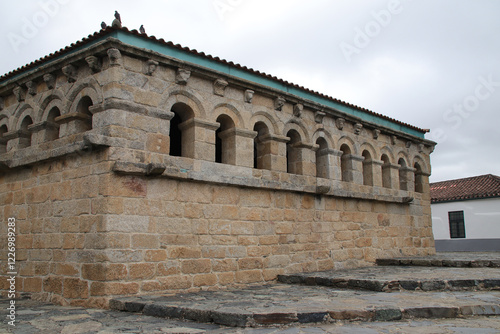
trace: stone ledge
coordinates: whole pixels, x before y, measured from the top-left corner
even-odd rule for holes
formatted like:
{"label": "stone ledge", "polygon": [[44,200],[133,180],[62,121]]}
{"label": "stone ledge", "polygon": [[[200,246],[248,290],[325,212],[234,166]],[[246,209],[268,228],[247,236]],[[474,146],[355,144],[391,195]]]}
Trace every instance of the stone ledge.
{"label": "stone ledge", "polygon": [[117,173],[135,175],[152,175],[174,179],[252,188],[289,191],[339,197],[397,203],[410,203],[413,199],[410,192],[383,188],[358,185],[340,181],[321,179],[312,176],[308,176],[230,165],[179,157],[166,156],[163,163],[148,164],[123,161],[117,161],[112,170]]}

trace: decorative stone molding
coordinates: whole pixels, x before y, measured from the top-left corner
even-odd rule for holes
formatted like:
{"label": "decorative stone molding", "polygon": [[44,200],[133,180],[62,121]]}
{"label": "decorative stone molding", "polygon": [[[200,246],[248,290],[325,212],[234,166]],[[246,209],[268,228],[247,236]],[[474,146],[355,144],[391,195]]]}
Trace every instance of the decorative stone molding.
{"label": "decorative stone molding", "polygon": [[286,101],[284,97],[280,96],[279,96],[275,98],[274,103],[275,110],[282,111],[282,109]]}
{"label": "decorative stone molding", "polygon": [[249,89],[248,88],[245,92],[244,97],[245,102],[250,103],[252,103],[253,95],[254,97],[254,91]]}
{"label": "decorative stone molding", "polygon": [[73,112],[75,113],[69,113],[59,116],[55,118],[55,122],[59,124],[62,124],[77,120],[79,120],[86,121],[91,120],[91,116],[83,113]]}
{"label": "decorative stone molding", "polygon": [[345,119],[343,118],[337,118],[335,121],[335,123],[338,129],[341,130],[344,128],[345,123]]}
{"label": "decorative stone molding", "polygon": [[374,139],[378,139],[379,136],[381,132],[379,129],[374,129],[373,132],[373,137]]}
{"label": "decorative stone molding", "polygon": [[326,113],[321,111],[316,111],[315,114],[315,122],[318,123],[322,124],[323,122],[323,120],[326,115]]}
{"label": "decorative stone molding", "polygon": [[299,103],[295,104],[294,103],[293,110],[293,115],[296,117],[301,117],[302,112],[304,107],[303,104]]}
{"label": "decorative stone molding", "polygon": [[107,52],[110,62],[110,66],[114,67],[115,66],[121,66],[122,62],[122,57],[121,53],[118,49],[114,48],[111,48],[107,50]]}
{"label": "decorative stone molding", "polygon": [[33,96],[37,94],[37,87],[36,83],[32,81],[28,81],[27,83],[26,81],[26,86],[28,89],[28,93]]}
{"label": "decorative stone molding", "polygon": [[95,73],[100,72],[102,67],[101,64],[100,60],[98,57],[94,56],[89,56],[85,58],[85,59],[88,65],[94,74]]}
{"label": "decorative stone molding", "polygon": [[50,74],[47,74],[43,75],[43,79],[46,84],[48,89],[53,89],[55,86],[55,76],[49,73]]}
{"label": "decorative stone molding", "polygon": [[425,148],[424,144],[418,144],[418,152],[420,153],[424,152],[424,146]]}
{"label": "decorative stone molding", "polygon": [[77,78],[77,73],[76,68],[72,65],[70,64],[65,66],[61,68],[63,73],[67,78],[67,80],[69,83],[76,82]]}
{"label": "decorative stone molding", "polygon": [[361,123],[356,123],[354,126],[354,132],[357,136],[358,135],[361,133],[363,126]]}
{"label": "decorative stone molding", "polygon": [[145,74],[151,76],[156,70],[159,64],[158,62],[150,59],[146,63],[146,67]]}
{"label": "decorative stone molding", "polygon": [[191,73],[191,71],[183,68],[178,68],[177,70],[175,79],[177,84],[182,85],[186,85],[190,77]]}
{"label": "decorative stone molding", "polygon": [[213,90],[214,94],[220,96],[224,96],[225,92],[225,88],[228,86],[228,82],[222,79],[216,79],[213,84]]}
{"label": "decorative stone molding", "polygon": [[20,102],[24,101],[25,97],[25,92],[23,88],[19,86],[18,86],[13,89],[13,93],[15,96],[18,102]]}

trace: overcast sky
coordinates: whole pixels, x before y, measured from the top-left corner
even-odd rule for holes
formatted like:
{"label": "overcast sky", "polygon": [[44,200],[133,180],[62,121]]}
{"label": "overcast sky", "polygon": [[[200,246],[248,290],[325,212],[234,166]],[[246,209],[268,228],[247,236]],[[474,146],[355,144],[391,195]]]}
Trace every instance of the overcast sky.
{"label": "overcast sky", "polygon": [[432,130],[425,137],[438,143],[432,156],[432,182],[486,174],[500,175],[500,0],[214,0],[113,1],[80,0],[24,0],[20,1],[0,1],[0,75],[17,68],[77,41],[99,30],[101,21],[111,24],[115,9],[120,12],[123,25],[130,29],[137,29],[143,23],[148,34],[247,66],[419,127]]}

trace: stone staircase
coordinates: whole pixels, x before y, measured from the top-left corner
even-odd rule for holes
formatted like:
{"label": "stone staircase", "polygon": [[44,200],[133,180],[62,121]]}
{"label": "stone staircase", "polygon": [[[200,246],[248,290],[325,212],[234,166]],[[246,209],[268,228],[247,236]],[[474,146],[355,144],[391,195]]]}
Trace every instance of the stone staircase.
{"label": "stone staircase", "polygon": [[251,327],[306,323],[345,321],[387,321],[414,318],[450,318],[480,315],[500,315],[500,259],[497,252],[487,255],[452,257],[446,254],[425,258],[398,258],[377,260],[377,266],[357,269],[285,275],[280,275],[277,283],[229,290],[180,294],[165,296],[143,296],[119,298],[110,300],[110,307],[116,310],[140,313],[151,316],[192,320],[199,322],[212,322],[223,325],[238,327]]}

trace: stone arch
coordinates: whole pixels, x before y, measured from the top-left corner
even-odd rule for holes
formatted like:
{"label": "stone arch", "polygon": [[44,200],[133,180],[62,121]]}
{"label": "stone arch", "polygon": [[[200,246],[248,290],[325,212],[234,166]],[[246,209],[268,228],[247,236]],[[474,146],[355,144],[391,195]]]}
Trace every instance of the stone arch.
{"label": "stone arch", "polygon": [[254,128],[258,122],[261,122],[266,125],[266,126],[271,134],[276,134],[280,133],[277,123],[274,119],[269,113],[262,111],[258,112],[257,112],[251,117],[250,122],[251,125],[252,123]]}
{"label": "stone arch", "polygon": [[341,180],[346,182],[350,182],[353,181],[352,158],[353,151],[348,140],[344,140],[343,143],[339,140],[339,145],[340,145],[339,149],[342,153],[341,158]]}
{"label": "stone arch", "polygon": [[160,102],[159,107],[164,110],[169,111],[171,110],[173,106],[179,103],[185,104],[187,106],[193,111],[193,117],[199,118],[206,119],[206,112],[203,106],[203,98],[197,93],[187,88],[181,90],[177,88],[165,94],[166,98]]}
{"label": "stone arch", "polygon": [[195,118],[195,113],[189,104],[182,102],[174,103],[169,110],[175,115],[170,120],[169,138],[170,136],[170,145],[169,154],[172,156],[181,156],[193,158],[194,156],[194,135],[192,127],[189,128],[185,126],[189,120]]}
{"label": "stone arch", "polygon": [[299,131],[300,127],[292,127],[286,132],[286,136],[290,138],[286,145],[286,153],[287,169],[287,173],[296,174],[302,174],[303,171],[301,161],[302,163],[301,151],[300,146],[303,141],[303,136]]}
{"label": "stone arch", "polygon": [[284,128],[283,133],[284,134],[288,137],[287,133],[289,133],[291,129],[292,130],[296,131],[300,136],[301,142],[310,142],[310,138],[306,128],[305,127],[302,123],[298,122],[292,120],[286,124]]}
{"label": "stone arch", "polygon": [[350,137],[346,135],[344,135],[339,139],[338,144],[339,150],[341,150],[340,147],[345,144],[346,145],[350,148],[350,153],[348,154],[353,154],[357,155],[359,152],[359,146],[356,142],[355,140],[354,140]]}
{"label": "stone arch", "polygon": [[368,148],[365,147],[364,150],[362,147],[362,154],[361,154],[364,159],[363,162],[363,167],[362,171],[363,177],[363,183],[364,185],[373,186],[373,163],[372,161],[374,156],[373,155]]}
{"label": "stone arch", "polygon": [[414,157],[412,166],[415,170],[414,187],[415,192],[423,193],[425,189],[425,184],[427,183],[425,177],[429,175],[429,170],[426,164],[424,159],[420,156],[418,155]]}
{"label": "stone arch", "polygon": [[415,165],[417,162],[421,168],[422,173],[426,174],[430,174],[430,169],[428,165],[423,157],[417,154],[417,155],[414,156],[412,165]]}
{"label": "stone arch", "polygon": [[10,125],[9,128],[12,130],[18,130],[21,122],[23,118],[27,115],[29,115],[33,121],[34,120],[36,119],[34,110],[30,104],[24,103],[20,105],[16,108],[18,109],[14,111],[12,116],[9,121]]}
{"label": "stone arch", "polygon": [[[389,161],[387,162],[391,163],[394,163],[395,161],[394,155],[392,150],[390,147],[386,146],[384,146],[380,151],[380,156],[383,156],[384,154],[388,157]],[[379,159],[382,160],[384,159]]]}
{"label": "stone arch", "polygon": [[5,133],[7,133],[9,129],[8,124],[8,117],[5,115],[1,115],[0,113],[0,153],[5,153],[7,150],[7,140],[3,138],[2,138]]}
{"label": "stone arch", "polygon": [[97,105],[102,103],[103,99],[102,95],[100,91],[99,85],[95,79],[91,78],[91,79],[83,81],[78,83],[67,93],[66,97],[66,101],[61,111],[63,115],[68,113],[72,113],[76,112],[79,103],[82,98],[87,97],[92,101],[92,105]]}
{"label": "stone arch", "polygon": [[392,163],[391,159],[385,150],[383,150],[380,160],[381,160],[383,164],[382,167],[382,183],[383,187],[388,188],[392,188],[392,182],[391,167]]}
{"label": "stone arch", "polygon": [[329,148],[329,144],[327,140],[324,136],[318,136],[315,143],[318,147],[315,153],[316,155],[316,162],[315,160],[316,168],[316,176],[322,178],[330,178],[330,173]]}
{"label": "stone arch", "polygon": [[233,120],[235,127],[240,128],[245,128],[244,121],[240,113],[237,109],[237,108],[230,104],[226,103],[222,103],[217,105],[214,109],[212,113],[212,120],[216,120],[219,116],[224,114],[228,116]]}
{"label": "stone arch", "polygon": [[65,111],[63,110],[64,106],[64,99],[63,95],[59,92],[52,92],[54,93],[50,95],[44,99],[40,105],[40,111],[41,115],[39,120],[37,121],[42,121],[47,120],[48,115],[51,109],[55,107],[56,107],[60,110],[61,114]]}
{"label": "stone arch", "polygon": [[234,130],[235,124],[233,118],[222,112],[215,121],[220,124],[220,125],[215,132],[215,162],[227,164],[236,164],[236,149],[235,132],[230,130]]}
{"label": "stone arch", "polygon": [[409,177],[408,173],[409,173],[407,161],[403,155],[399,154],[398,157],[399,157],[397,163],[400,167],[399,168],[399,189],[402,190],[408,190],[408,185]]}
{"label": "stone arch", "polygon": [[315,143],[316,143],[319,138],[324,138],[326,141],[328,145],[328,148],[334,148],[335,146],[335,142],[332,135],[327,131],[324,129],[317,129],[319,130],[315,131],[312,137],[312,142]]}
{"label": "stone arch", "polygon": [[21,120],[19,124],[18,131],[19,129],[21,133],[19,138],[18,147],[19,149],[31,146],[32,142],[32,137],[29,130],[29,126],[33,124],[33,118],[29,115],[31,114],[23,114]]}

